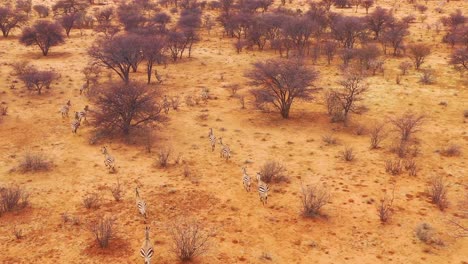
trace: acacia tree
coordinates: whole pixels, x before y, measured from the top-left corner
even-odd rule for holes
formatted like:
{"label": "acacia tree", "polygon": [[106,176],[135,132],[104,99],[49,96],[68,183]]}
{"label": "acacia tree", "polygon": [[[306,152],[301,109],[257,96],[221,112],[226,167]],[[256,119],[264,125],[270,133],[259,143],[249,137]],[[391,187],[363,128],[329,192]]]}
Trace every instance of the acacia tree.
{"label": "acacia tree", "polygon": [[386,54],[386,48],[387,44],[391,44],[390,45],[393,49],[393,55],[395,56],[399,55],[401,50],[403,49],[404,37],[409,34],[408,28],[408,24],[403,22],[395,22],[388,25],[388,27],[383,32],[382,38],[382,42],[384,46],[384,51]]}
{"label": "acacia tree", "polygon": [[384,31],[387,27],[393,23],[395,19],[394,18],[392,14],[386,9],[379,7],[377,7],[370,15],[365,18],[365,22],[367,26],[374,34],[374,39],[378,39],[382,31]]}
{"label": "acacia tree", "polygon": [[164,62],[165,58],[164,53],[166,46],[166,41],[163,37],[155,35],[156,36],[150,36],[142,37],[141,44],[144,59],[146,60],[147,76],[147,83],[150,84],[151,82],[152,70],[155,62],[159,64]]}
{"label": "acacia tree", "polygon": [[279,110],[282,118],[288,118],[291,107],[293,102],[296,98],[305,99],[311,98],[311,94],[317,90],[310,87],[314,81],[318,78],[318,72],[313,69],[306,67],[302,61],[294,59],[289,60],[279,59],[272,59],[265,62],[260,62],[254,63],[254,68],[245,74],[250,80],[249,84],[259,88],[251,91],[257,99],[262,101],[258,103],[271,103]]}
{"label": "acacia tree", "polygon": [[419,69],[422,64],[424,63],[425,59],[429,54],[430,56],[431,51],[430,47],[426,44],[418,43],[419,44],[414,44],[409,46],[410,57],[411,57],[413,61],[416,68],[417,69]]}
{"label": "acacia tree", "polygon": [[111,83],[106,87],[102,87],[97,92],[97,96],[95,100],[96,110],[93,114],[94,120],[94,125],[99,129],[109,132],[119,132],[125,135],[130,134],[131,130],[142,126],[162,122],[164,118],[161,113],[162,108],[157,101],[158,95],[157,91],[141,83],[136,82],[120,83]]}
{"label": "acacia tree", "polygon": [[43,55],[47,57],[49,50],[52,46],[56,46],[64,43],[64,35],[62,29],[59,24],[43,20],[38,20],[33,26],[23,29],[22,34],[20,37],[19,42],[27,46],[37,45],[41,50]]}
{"label": "acacia tree", "polygon": [[58,0],[52,7],[52,11],[53,11],[55,15],[66,14],[81,12],[84,12],[89,5],[86,1],[82,0]]}
{"label": "acacia tree", "polygon": [[9,34],[12,29],[20,27],[26,23],[28,19],[27,15],[21,13],[12,9],[13,8],[7,7],[0,7],[0,30],[2,31],[3,37],[8,37]]}
{"label": "acacia tree", "polygon": [[457,49],[454,51],[453,52],[450,57],[450,64],[454,65],[455,67],[461,71],[464,69],[464,70],[468,70],[468,48],[460,48],[462,49]]}
{"label": "acacia tree", "polygon": [[369,8],[373,6],[374,4],[374,0],[364,0],[362,3],[363,6],[366,10],[366,14],[368,14],[368,12]]}
{"label": "acacia tree", "polygon": [[37,91],[38,94],[41,95],[43,89],[49,89],[52,82],[60,77],[58,75],[54,70],[39,70],[33,66],[25,66],[25,68],[21,70],[18,76],[20,80],[24,83],[27,89],[31,91]]}
{"label": "acacia tree", "polygon": [[137,66],[141,61],[143,57],[141,51],[139,36],[133,35],[121,35],[110,39],[101,39],[96,41],[92,47],[88,50],[88,54],[100,65],[104,67],[112,70],[117,73],[120,78],[125,82],[128,83],[131,68]]}
{"label": "acacia tree", "polygon": [[[368,89],[367,85],[363,83],[364,79],[362,76],[354,74],[349,74],[341,81],[338,83],[342,86],[341,89],[335,90],[330,93],[331,101],[335,102],[334,111],[339,111],[342,119],[347,125],[348,115],[352,112],[356,112],[358,108],[357,103],[362,100],[362,96]],[[333,116],[337,116],[337,113],[333,113],[332,112]]]}
{"label": "acacia tree", "polygon": [[69,13],[62,15],[62,16],[59,20],[59,22],[61,25],[65,30],[67,37],[69,37],[70,32],[73,27],[75,26],[77,21],[81,19],[84,15],[80,12],[76,12],[74,13]]}
{"label": "acacia tree", "polygon": [[331,27],[332,33],[336,40],[342,43],[343,47],[348,49],[353,48],[355,43],[358,38],[363,38],[366,34],[365,32],[366,28],[362,18],[350,16],[344,16],[338,15],[332,20]]}

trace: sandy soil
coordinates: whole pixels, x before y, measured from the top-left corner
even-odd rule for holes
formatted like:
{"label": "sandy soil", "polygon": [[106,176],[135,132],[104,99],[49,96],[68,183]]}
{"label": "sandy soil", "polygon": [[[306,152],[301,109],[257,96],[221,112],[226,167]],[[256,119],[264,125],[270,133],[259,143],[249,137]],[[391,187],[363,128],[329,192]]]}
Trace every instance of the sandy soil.
{"label": "sandy soil", "polygon": [[[167,228],[172,219],[181,215],[193,216],[215,230],[210,251],[195,260],[199,263],[468,263],[468,240],[454,238],[448,221],[453,218],[466,222],[456,211],[467,192],[468,124],[461,113],[468,108],[467,81],[447,64],[450,49],[440,41],[444,32],[437,34],[434,29],[426,30],[425,24],[433,25],[442,16],[458,8],[468,10],[467,1],[451,1],[445,4],[445,14],[435,13],[436,1],[429,1],[426,22],[412,24],[408,43],[418,41],[431,44],[433,51],[425,65],[437,70],[437,84],[423,85],[418,82],[419,73],[412,69],[399,86],[395,82],[397,66],[404,58],[387,57],[384,74],[368,78],[370,89],[363,102],[370,110],[362,115],[353,115],[350,127],[330,123],[319,95],[315,101],[294,104],[290,120],[282,120],[277,113],[262,113],[253,107],[243,74],[253,62],[277,56],[272,52],[247,51],[236,55],[231,39],[222,39],[219,25],[209,34],[201,31],[202,41],[194,46],[193,57],[157,70],[167,80],[161,87],[166,94],[183,96],[201,91],[201,87],[209,87],[213,99],[206,104],[190,107],[183,104],[179,111],[170,111],[168,124],[155,131],[157,141],[152,153],[148,154],[142,145],[112,139],[93,146],[88,143],[92,127],[84,125],[75,136],[71,133],[68,119],[62,120],[58,110],[70,98],[73,112],[90,103],[87,98],[78,94],[84,78],[80,72],[87,62],[86,50],[96,37],[91,30],[82,35],[75,29],[64,46],[53,47],[49,56],[43,58],[36,47],[24,47],[18,43],[16,30],[9,39],[0,38],[0,101],[8,103],[9,113],[0,123],[0,186],[14,184],[26,188],[30,194],[30,207],[0,216],[0,263],[142,263],[138,250],[143,240],[145,223],[135,208],[134,188],[139,184],[141,194],[149,205],[149,218],[155,250],[154,263],[174,263],[178,261],[171,251],[171,242]],[[388,136],[381,149],[369,151],[369,135],[357,136],[354,132],[358,124],[368,126],[409,110],[428,116],[419,137],[421,153],[416,159],[420,170],[417,176],[391,176],[385,172],[384,162],[395,155],[389,152],[392,136]],[[279,160],[287,167],[290,183],[272,184],[268,206],[262,206],[256,192],[245,193],[241,183],[241,166],[245,165],[252,176],[266,160]],[[28,93],[20,82],[10,89],[15,78],[7,64],[18,60],[28,60],[35,65],[57,69],[62,77],[48,92],[40,96]],[[315,219],[305,219],[300,214],[301,184],[322,183],[330,190],[332,200],[322,209],[325,216]],[[114,215],[117,219],[117,237],[107,250],[98,249],[91,234],[87,229],[87,223],[100,215]],[[45,153],[54,163],[50,172],[20,174],[11,170],[26,151]],[[426,193],[430,178],[441,174],[449,183],[449,208],[442,212],[430,202]],[[171,145],[175,158],[178,153],[193,173],[188,179],[183,176],[184,165],[172,164],[163,170],[155,165],[158,148]],[[336,87],[339,78],[338,57],[330,67],[322,57],[315,67],[321,72],[318,87]],[[381,225],[376,210],[377,202],[395,186],[394,216],[389,224]],[[430,223],[444,242],[443,246],[426,245],[416,238],[413,230],[422,222]],[[217,151],[211,152],[207,136],[209,127],[231,147],[233,155],[229,162],[224,162]],[[103,203],[98,210],[86,210],[82,204],[82,195],[95,190],[102,195]],[[107,145],[116,160],[118,172],[110,175],[104,166],[100,145]],[[230,84],[239,84],[244,88],[238,93],[246,95],[247,109],[241,109],[238,101],[223,87]],[[443,157],[434,151],[450,143],[461,145],[463,154],[458,157]],[[119,178],[126,191],[122,202],[115,202],[107,188],[115,184]],[[347,164],[337,156],[345,145],[353,147],[357,156],[355,161]],[[77,226],[62,223],[61,214],[65,212],[80,217],[82,224]],[[341,141],[338,146],[325,146],[321,136],[332,133]],[[416,13],[409,4],[400,3],[396,16]],[[12,233],[15,227],[23,230],[24,238],[17,240]],[[378,0],[379,5],[390,7],[394,2]],[[144,80],[146,74],[141,70],[133,77]],[[207,120],[200,120],[200,114],[208,114]],[[358,15],[365,15],[365,9],[358,9]],[[353,9],[339,12],[354,14]],[[438,105],[442,101],[447,102],[447,106]],[[270,261],[261,256],[271,256]]]}

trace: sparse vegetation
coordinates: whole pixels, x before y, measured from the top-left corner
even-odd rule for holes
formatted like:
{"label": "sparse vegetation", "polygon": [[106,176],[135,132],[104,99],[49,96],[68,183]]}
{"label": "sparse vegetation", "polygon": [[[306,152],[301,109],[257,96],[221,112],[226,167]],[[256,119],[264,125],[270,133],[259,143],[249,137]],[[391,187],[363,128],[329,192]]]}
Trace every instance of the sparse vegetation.
{"label": "sparse vegetation", "polygon": [[87,193],[87,194],[83,196],[83,204],[86,209],[98,209],[101,205],[101,198],[99,194],[94,192],[92,193]]}
{"label": "sparse vegetation", "polygon": [[172,246],[172,250],[181,261],[188,261],[192,259],[205,253],[210,247],[210,238],[213,234],[213,232],[207,229],[200,223],[193,220],[183,219],[174,221],[169,228],[169,230],[173,245]]}
{"label": "sparse vegetation", "polygon": [[38,153],[26,152],[20,159],[18,167],[18,170],[23,173],[28,172],[34,172],[47,171],[51,169],[51,163],[42,153]]}
{"label": "sparse vegetation", "polygon": [[115,238],[115,227],[114,229],[115,223],[115,218],[108,216],[101,216],[96,220],[92,221],[89,228],[92,233],[94,234],[96,241],[98,244],[100,248],[107,248],[111,239]]}
{"label": "sparse vegetation", "polygon": [[390,174],[395,176],[401,174],[402,170],[402,164],[401,160],[397,159],[399,160],[387,160],[385,163],[385,171]]}
{"label": "sparse vegetation", "polygon": [[328,191],[322,186],[317,184],[318,185],[312,185],[306,187],[302,186],[302,214],[306,217],[315,217],[320,215],[320,209],[328,203],[330,199],[330,195]]}
{"label": "sparse vegetation", "polygon": [[334,136],[331,134],[327,134],[322,136],[322,141],[328,145],[337,145],[338,143],[338,139]]}
{"label": "sparse vegetation", "polygon": [[29,195],[24,189],[17,186],[11,186],[7,187],[0,187],[0,216],[5,212],[10,212],[16,210],[20,210],[28,206],[29,202]]}
{"label": "sparse vegetation", "polygon": [[451,144],[446,147],[445,147],[440,150],[440,154],[443,156],[449,157],[460,156],[461,154],[461,148],[459,145],[453,144]]}
{"label": "sparse vegetation", "polygon": [[111,193],[115,201],[119,202],[120,201],[121,201],[124,191],[121,184],[120,183],[119,179],[116,184],[110,188]]}
{"label": "sparse vegetation", "polygon": [[386,135],[385,136],[385,131],[384,129],[385,125],[383,124],[378,124],[371,128],[370,133],[370,147],[371,149],[375,149],[379,148],[380,144],[384,139]]}
{"label": "sparse vegetation", "polygon": [[172,149],[171,148],[167,146],[164,146],[160,148],[158,155],[158,163],[160,167],[167,167],[168,165],[169,158],[172,151]]}
{"label": "sparse vegetation", "polygon": [[401,141],[408,141],[412,135],[419,131],[424,119],[424,115],[417,115],[413,113],[409,112],[397,117],[391,118],[390,121],[395,127],[398,132],[399,132]]}
{"label": "sparse vegetation", "polygon": [[274,183],[287,182],[288,178],[286,174],[286,168],[280,163],[276,161],[267,161],[260,169],[261,180],[267,183]]}
{"label": "sparse vegetation", "polygon": [[386,195],[383,197],[377,207],[378,215],[380,220],[382,224],[388,223],[392,215],[393,211],[394,192],[393,188],[392,195],[391,197],[390,197]]}
{"label": "sparse vegetation", "polygon": [[345,161],[348,162],[353,161],[355,157],[354,151],[353,148],[346,146],[345,147],[340,153],[341,158]]}
{"label": "sparse vegetation", "polygon": [[448,185],[445,183],[444,179],[440,176],[436,176],[431,179],[430,184],[428,191],[432,203],[433,203],[442,211],[448,207],[447,189]]}

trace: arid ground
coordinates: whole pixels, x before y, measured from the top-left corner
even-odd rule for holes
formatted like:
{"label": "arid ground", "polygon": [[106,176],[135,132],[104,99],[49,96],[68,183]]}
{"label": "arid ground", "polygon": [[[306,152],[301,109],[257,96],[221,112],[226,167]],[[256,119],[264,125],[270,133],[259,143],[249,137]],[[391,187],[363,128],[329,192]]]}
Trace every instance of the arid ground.
{"label": "arid ground", "polygon": [[[93,111],[93,101],[78,92],[84,81],[82,70],[90,59],[86,52],[98,35],[91,29],[72,30],[64,45],[53,47],[48,56],[42,56],[37,46],[25,47],[19,43],[20,29],[14,29],[8,38],[0,38],[0,102],[9,109],[0,122],[0,187],[19,186],[29,193],[29,205],[22,209],[3,213],[0,217],[0,263],[143,263],[139,250],[143,241],[145,226],[150,226],[155,253],[152,263],[177,263],[178,259],[172,251],[170,227],[175,218],[183,217],[195,219],[211,232],[209,249],[193,260],[197,263],[468,263],[468,239],[458,236],[454,221],[467,226],[466,208],[468,187],[468,119],[462,115],[468,108],[468,78],[448,64],[451,46],[441,41],[445,31],[438,32],[433,28],[439,19],[458,9],[468,11],[468,1],[451,1],[443,4],[443,13],[435,12],[440,1],[419,1],[428,6],[427,19],[411,23],[406,43],[421,42],[430,45],[432,51],[423,65],[436,71],[437,82],[425,85],[419,82],[421,72],[413,68],[396,84],[399,63],[409,59],[405,56],[385,55],[384,72],[366,78],[369,89],[361,102],[368,110],[360,114],[352,114],[347,125],[330,122],[323,97],[326,89],[339,87],[341,61],[337,55],[330,66],[323,55],[313,66],[309,56],[306,63],[321,73],[314,86],[321,88],[312,101],[295,101],[289,119],[284,119],[274,110],[267,113],[255,108],[245,72],[253,68],[252,63],[280,56],[272,50],[245,50],[237,54],[233,38],[223,37],[223,28],[217,23],[211,31],[200,29],[200,41],[194,44],[191,58],[185,57],[175,63],[155,66],[165,82],[153,86],[169,96],[198,95],[204,87],[209,89],[210,100],[191,107],[182,101],[180,109],[168,111],[168,121],[153,130],[154,145],[150,154],[134,136],[126,139],[115,137],[89,144],[93,132],[92,121],[82,124],[77,134],[71,133],[70,126],[74,113],[88,104]],[[407,172],[394,176],[385,171],[385,162],[399,157],[390,151],[397,134],[388,120],[409,111],[424,115],[424,121],[416,135],[419,152],[414,159],[418,167],[417,176],[409,176]],[[28,91],[12,72],[10,64],[23,59],[43,69],[53,68],[62,76],[41,95]],[[268,203],[263,207],[256,190],[255,173],[269,160],[278,161],[286,167],[288,181],[280,183],[271,183]],[[302,216],[301,187],[317,183],[329,192],[330,198],[318,217],[309,218]],[[88,227],[99,216],[115,217],[115,236],[106,249],[100,249]],[[22,173],[17,168],[25,153],[40,153],[53,163],[48,171]],[[442,176],[447,185],[448,207],[443,211],[431,202],[428,192],[434,176]],[[369,129],[376,123],[386,123],[387,136],[379,149],[369,150]],[[232,153],[228,162],[220,158],[219,145],[213,153],[208,138],[209,127],[230,146]],[[421,14],[409,3],[378,0],[376,6],[396,8],[395,17]],[[379,219],[377,208],[382,198],[390,196],[394,193],[391,219],[384,225]],[[146,223],[135,207],[135,191],[136,186],[149,207]],[[82,198],[93,191],[101,196],[101,206],[96,209],[85,209]],[[102,146],[106,146],[114,157],[117,171],[110,174],[103,163]],[[417,238],[415,229],[423,223],[431,225],[433,238],[426,243]],[[167,168],[158,167],[158,152],[164,148],[172,149]],[[116,203],[109,190],[119,181],[125,191],[122,200]],[[332,6],[332,11],[349,15],[366,16],[365,8],[338,9]],[[241,88],[238,93],[245,96],[245,109],[226,87],[237,83]],[[451,157],[441,155],[440,150],[452,144],[459,146],[461,154]],[[242,166],[252,178],[252,192],[246,192],[242,186]],[[350,163],[339,156],[345,146],[353,147],[355,158]],[[58,111],[67,100],[72,101],[70,118],[62,118]],[[305,1],[295,1],[285,7],[308,9]],[[328,145],[322,140],[328,134],[338,139],[337,145]],[[64,223],[63,214],[76,217],[79,224]],[[130,78],[145,80],[144,66]],[[118,75],[102,76],[118,81]],[[15,237],[15,231],[22,230],[21,238]],[[215,16],[219,11],[205,10]],[[33,12],[29,24],[37,18]]]}

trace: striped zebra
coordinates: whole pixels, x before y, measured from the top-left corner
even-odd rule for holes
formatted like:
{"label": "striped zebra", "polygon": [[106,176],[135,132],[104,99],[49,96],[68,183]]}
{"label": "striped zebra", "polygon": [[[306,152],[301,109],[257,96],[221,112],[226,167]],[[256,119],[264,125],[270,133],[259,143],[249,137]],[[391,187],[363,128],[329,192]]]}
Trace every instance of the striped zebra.
{"label": "striped zebra", "polygon": [[167,115],[169,111],[171,106],[171,102],[168,99],[166,95],[165,95],[163,99],[163,108],[166,115]]}
{"label": "striped zebra", "polygon": [[242,171],[243,175],[242,178],[244,189],[248,192],[250,192],[251,183],[251,179],[249,175],[247,174],[246,169],[245,167],[242,167]]}
{"label": "striped zebra", "polygon": [[213,130],[214,129],[210,128],[209,135],[208,135],[210,142],[212,150],[212,153],[215,149],[216,143],[216,137],[214,135]]}
{"label": "striped zebra", "polygon": [[87,81],[80,89],[79,91],[81,96],[83,93],[88,93],[89,89],[89,81]]}
{"label": "striped zebra", "polygon": [[109,169],[110,172],[114,172],[115,170],[115,161],[114,157],[113,157],[109,154],[106,146],[103,146],[101,149],[102,154],[104,154],[105,158],[104,162],[105,166]]}
{"label": "striped zebra", "polygon": [[71,104],[71,103],[69,99],[66,104],[62,106],[62,109],[61,107],[60,112],[62,116],[62,118],[67,117],[69,116],[69,112]]}
{"label": "striped zebra", "polygon": [[154,254],[154,251],[153,246],[150,240],[149,235],[150,228],[147,226],[145,229],[145,241],[144,241],[140,250],[140,254],[144,259],[144,263],[146,264],[150,264],[151,259]]}
{"label": "striped zebra", "polygon": [[261,180],[261,174],[259,173],[257,173],[256,178],[257,176],[258,186],[258,191],[260,199],[260,200],[263,204],[263,205],[267,204],[269,187],[268,186],[266,183]]}
{"label": "striped zebra", "polygon": [[139,194],[138,188],[139,187],[135,188],[136,196],[136,205],[139,212],[146,220],[147,214],[147,205],[145,201],[141,198]]}
{"label": "striped zebra", "polygon": [[75,134],[76,134],[78,129],[80,126],[80,121],[76,119],[71,123],[71,125],[72,133]]}
{"label": "striped zebra", "polygon": [[83,110],[84,111],[75,112],[75,119],[79,120],[81,124],[82,119],[83,120],[86,121],[86,119],[87,113],[89,109],[88,105],[86,105]]}
{"label": "striped zebra", "polygon": [[221,136],[219,139],[219,143],[222,147],[220,151],[220,157],[225,158],[227,162],[228,161],[231,155],[231,153],[230,149],[228,145],[223,144]]}

